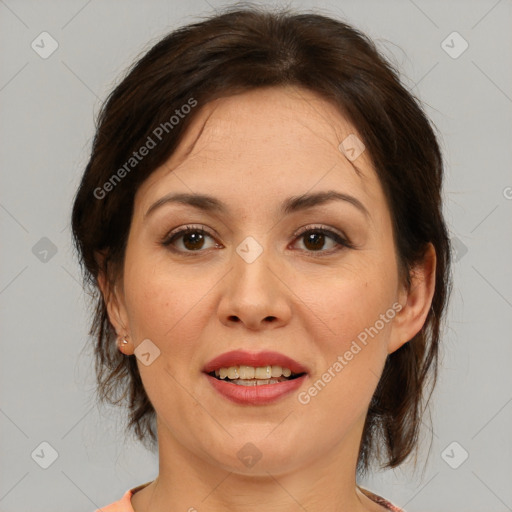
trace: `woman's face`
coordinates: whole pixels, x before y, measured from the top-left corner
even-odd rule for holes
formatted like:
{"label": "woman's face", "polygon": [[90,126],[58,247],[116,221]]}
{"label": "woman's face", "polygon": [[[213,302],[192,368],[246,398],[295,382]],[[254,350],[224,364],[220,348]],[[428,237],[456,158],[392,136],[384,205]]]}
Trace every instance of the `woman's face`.
{"label": "woman's face", "polygon": [[[356,456],[366,412],[382,371],[386,356],[414,335],[400,319],[407,296],[399,280],[390,213],[380,184],[365,150],[359,156],[358,135],[332,105],[306,89],[268,88],[218,100],[205,106],[171,159],[150,175],[137,192],[127,247],[123,278],[115,306],[109,305],[110,317],[120,332],[127,332],[136,349],[146,339],[136,355],[143,384],[158,417],[160,443],[196,456],[204,463],[239,473],[262,474],[289,471],[320,459]],[[291,358],[308,373],[295,381],[265,385],[265,389],[222,381],[205,373],[208,363],[224,353],[240,350],[254,355],[269,350]],[[196,201],[197,206],[163,199],[179,193],[211,196],[222,208],[205,208],[212,202]],[[330,192],[340,195],[330,200],[296,201],[305,196]],[[173,235],[191,225],[189,234]],[[265,357],[252,366],[264,367]],[[343,152],[338,145],[347,138]]]}

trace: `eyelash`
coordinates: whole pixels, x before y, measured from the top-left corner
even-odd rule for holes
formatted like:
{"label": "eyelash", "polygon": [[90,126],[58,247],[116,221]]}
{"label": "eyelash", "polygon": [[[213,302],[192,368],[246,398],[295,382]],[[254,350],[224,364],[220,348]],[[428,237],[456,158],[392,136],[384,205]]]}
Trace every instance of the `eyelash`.
{"label": "eyelash", "polygon": [[[337,243],[338,247],[332,249],[327,251],[323,250],[317,251],[301,250],[314,257],[323,257],[331,255],[345,248],[354,249],[355,247],[347,238],[341,235],[336,232],[321,226],[308,226],[307,228],[293,234],[295,240],[311,232],[316,233],[320,233],[326,235]],[[178,250],[172,247],[173,242],[183,236],[190,233],[199,233],[210,237],[215,238],[211,233],[201,227],[191,225],[187,225],[185,228],[175,232],[172,232],[165,236],[160,244],[176,253],[187,256],[194,256],[194,253],[206,252],[204,250],[190,251],[184,251]]]}

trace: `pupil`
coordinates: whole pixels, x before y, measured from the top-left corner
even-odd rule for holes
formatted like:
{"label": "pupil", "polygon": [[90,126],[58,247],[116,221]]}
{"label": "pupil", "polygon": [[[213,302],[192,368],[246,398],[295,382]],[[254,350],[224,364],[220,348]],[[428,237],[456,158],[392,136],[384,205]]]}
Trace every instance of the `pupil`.
{"label": "pupil", "polygon": [[[324,237],[325,235],[321,233],[312,233],[308,235],[306,235],[306,239],[305,246],[310,249],[321,249],[324,243]],[[308,243],[312,243],[312,247],[308,247]],[[316,238],[316,242],[315,244],[315,240]]]}
{"label": "pupil", "polygon": [[[200,249],[202,246],[203,241],[204,243],[204,239],[202,234],[197,232],[196,232],[185,234],[183,238],[184,244],[187,249]],[[192,240],[192,244],[187,243],[188,240]]]}

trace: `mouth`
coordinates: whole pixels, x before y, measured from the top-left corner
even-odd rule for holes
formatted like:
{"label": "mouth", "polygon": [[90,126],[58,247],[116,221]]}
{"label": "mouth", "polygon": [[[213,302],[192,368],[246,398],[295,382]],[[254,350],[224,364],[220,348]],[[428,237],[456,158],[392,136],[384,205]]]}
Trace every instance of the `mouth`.
{"label": "mouth", "polygon": [[271,404],[298,390],[301,386],[305,385],[309,372],[307,368],[289,357],[279,353],[267,351],[256,353],[238,350],[223,354],[215,358],[205,365],[203,371],[213,389],[226,399],[241,405],[251,406]]}
{"label": "mouth", "polygon": [[244,365],[238,366],[222,367],[207,374],[216,379],[225,381],[235,385],[246,386],[258,386],[271,384],[275,384],[296,379],[305,375],[307,372],[294,373],[288,368],[275,365],[271,365],[256,367]]}

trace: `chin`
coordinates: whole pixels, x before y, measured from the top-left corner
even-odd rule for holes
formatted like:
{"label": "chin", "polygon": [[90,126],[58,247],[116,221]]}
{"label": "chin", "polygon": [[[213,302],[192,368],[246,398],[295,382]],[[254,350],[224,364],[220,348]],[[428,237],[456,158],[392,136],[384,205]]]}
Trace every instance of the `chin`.
{"label": "chin", "polygon": [[275,438],[271,443],[269,439],[262,439],[261,436],[254,436],[253,440],[248,436],[244,436],[244,440],[230,439],[224,449],[218,449],[213,453],[209,453],[213,463],[226,471],[241,475],[245,475],[255,477],[268,477],[268,474],[281,474],[291,471],[296,468],[299,464],[297,445],[286,445]]}

